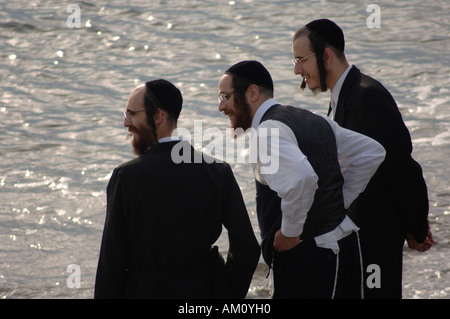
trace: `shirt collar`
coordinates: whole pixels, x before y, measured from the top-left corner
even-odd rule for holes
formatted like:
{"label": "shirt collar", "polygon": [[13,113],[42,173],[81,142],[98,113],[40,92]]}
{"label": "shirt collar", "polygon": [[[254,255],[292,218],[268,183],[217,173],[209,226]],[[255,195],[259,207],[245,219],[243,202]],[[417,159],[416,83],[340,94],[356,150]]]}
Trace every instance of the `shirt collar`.
{"label": "shirt collar", "polygon": [[346,77],[350,70],[352,66],[349,66],[343,73],[336,83],[331,93],[331,98],[336,104],[336,105],[338,104],[338,100],[341,89]]}
{"label": "shirt collar", "polygon": [[279,104],[275,99],[271,98],[261,104],[256,111],[253,118],[252,123],[252,128],[257,128],[259,125],[261,121],[263,116],[266,112],[269,109],[273,106],[277,104]]}
{"label": "shirt collar", "polygon": [[171,142],[176,141],[181,141],[182,139],[182,137],[178,136],[166,136],[168,137],[163,137],[159,139],[158,140],[159,143]]}

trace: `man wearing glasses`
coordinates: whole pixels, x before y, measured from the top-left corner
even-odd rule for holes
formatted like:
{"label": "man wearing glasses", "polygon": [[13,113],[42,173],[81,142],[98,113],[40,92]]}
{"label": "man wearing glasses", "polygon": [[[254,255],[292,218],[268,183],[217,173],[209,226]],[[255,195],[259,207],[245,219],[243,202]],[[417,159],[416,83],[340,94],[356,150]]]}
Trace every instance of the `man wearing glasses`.
{"label": "man wearing glasses", "polygon": [[[364,188],[384,158],[385,151],[379,143],[363,135],[340,127],[329,119],[299,108],[280,105],[273,97],[274,87],[271,76],[265,67],[257,61],[242,61],[230,67],[219,80],[219,110],[229,117],[232,128],[246,130],[253,127],[250,151],[250,157],[257,160],[251,162],[255,178],[257,212],[262,240],[262,252],[265,262],[273,269],[274,285],[274,298],[361,298],[361,268],[356,226],[346,214],[346,209]],[[277,170],[267,170],[267,162],[263,159],[269,152],[278,162]]]}
{"label": "man wearing glasses", "polygon": [[[428,211],[427,189],[420,166],[411,156],[412,148],[411,137],[394,100],[391,95],[381,83],[360,72],[358,68],[349,64],[344,53],[345,42],[342,30],[333,22],[327,19],[319,19],[311,22],[296,32],[293,38],[294,73],[303,77],[300,87],[302,91],[306,86],[315,93],[331,90],[331,99],[327,115],[341,126],[368,136],[378,141],[386,149],[386,159],[381,165],[366,189],[352,205],[349,210],[349,215],[360,228],[360,237],[363,254],[364,271],[369,265],[377,265],[381,272],[381,284],[369,285],[365,282],[364,298],[402,298],[402,249],[406,238],[410,247],[419,251],[427,251],[434,243],[427,221]],[[372,273],[363,271],[368,277]]]}
{"label": "man wearing glasses", "polygon": [[[171,83],[165,80],[154,80],[136,88],[130,95],[126,106],[124,124],[128,128],[134,151],[138,157],[116,168],[113,173],[107,188],[107,210],[95,285],[95,298],[202,298],[245,298],[260,255],[260,249],[249,219],[240,189],[228,164],[218,161],[198,162],[193,159],[204,159],[206,155],[197,153],[188,142],[172,138],[182,106],[181,92]],[[229,252],[225,262],[214,244],[222,232],[222,225],[228,230]],[[189,152],[191,161],[174,163],[172,151],[178,143],[188,143],[177,150]]]}

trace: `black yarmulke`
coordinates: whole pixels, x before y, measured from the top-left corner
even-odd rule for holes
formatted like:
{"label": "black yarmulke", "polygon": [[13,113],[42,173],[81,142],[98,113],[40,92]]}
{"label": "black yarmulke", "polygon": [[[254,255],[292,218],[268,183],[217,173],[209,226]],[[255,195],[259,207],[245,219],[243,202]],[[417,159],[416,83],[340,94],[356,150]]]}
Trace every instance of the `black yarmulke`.
{"label": "black yarmulke", "polygon": [[242,61],[235,64],[228,69],[225,73],[230,73],[239,76],[252,83],[260,86],[264,87],[273,91],[274,87],[272,79],[270,74],[268,71],[260,62],[256,61],[248,60],[250,61]]}
{"label": "black yarmulke", "polygon": [[174,86],[171,82],[163,79],[156,80],[145,82],[147,93],[157,100],[157,107],[165,110],[177,119],[178,119],[180,113],[182,108],[183,99],[180,90]]}
{"label": "black yarmulke", "polygon": [[305,27],[310,30],[320,35],[326,42],[342,52],[344,52],[345,44],[344,36],[343,32],[339,26],[331,20],[325,19],[319,19],[308,23]]}

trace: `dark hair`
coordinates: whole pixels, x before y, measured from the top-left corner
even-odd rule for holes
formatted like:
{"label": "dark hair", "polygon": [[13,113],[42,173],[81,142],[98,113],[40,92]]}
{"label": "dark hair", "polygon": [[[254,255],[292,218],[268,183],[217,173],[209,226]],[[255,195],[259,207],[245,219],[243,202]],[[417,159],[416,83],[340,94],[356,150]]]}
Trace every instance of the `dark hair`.
{"label": "dark hair", "polygon": [[147,117],[147,121],[152,130],[152,133],[155,139],[155,141],[157,141],[157,137],[156,126],[154,120],[154,115],[156,114],[156,110],[158,107],[157,105],[158,103],[154,97],[150,92],[149,94],[149,90],[146,87],[146,91],[144,97],[144,104]]}
{"label": "dark hair", "polygon": [[325,48],[330,48],[338,59],[342,61],[345,60],[345,54],[326,42],[326,41],[321,35],[316,32],[305,27],[303,27],[294,34],[292,42],[294,42],[302,36],[307,36],[310,42],[311,49],[315,54],[320,76],[321,90],[323,92],[327,91],[326,78],[327,74],[323,57]]}
{"label": "dark hair", "polygon": [[254,84],[258,86],[260,93],[260,94],[267,95],[273,97],[273,90],[270,89],[260,85],[254,83],[238,75],[234,74],[230,72],[225,72],[225,74],[228,74],[232,76],[232,82],[234,90],[234,102],[235,104],[239,102],[240,100],[245,98],[245,94],[250,85]]}
{"label": "dark hair", "polygon": [[170,111],[166,109],[162,106],[149,87],[149,82],[145,83],[146,91],[144,97],[144,104],[146,112],[147,117],[147,121],[152,130],[153,137],[154,136],[156,143],[158,139],[157,137],[156,126],[154,121],[154,117],[158,108],[167,113],[167,119],[170,126],[176,125],[177,121],[177,117]]}
{"label": "dark hair", "polygon": [[308,36],[312,49],[315,54],[319,70],[320,77],[321,89],[322,93],[327,91],[326,78],[327,73],[326,71],[325,64],[323,59],[324,51],[326,47],[326,43],[324,39],[315,32],[310,30],[309,29],[310,33]]}

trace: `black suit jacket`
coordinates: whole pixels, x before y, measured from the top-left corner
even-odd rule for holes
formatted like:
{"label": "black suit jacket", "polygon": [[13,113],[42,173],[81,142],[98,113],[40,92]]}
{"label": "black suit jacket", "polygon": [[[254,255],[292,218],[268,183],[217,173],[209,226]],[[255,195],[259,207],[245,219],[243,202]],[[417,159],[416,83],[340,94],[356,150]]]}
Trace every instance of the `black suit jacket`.
{"label": "black suit jacket", "polygon": [[[115,169],[107,188],[107,210],[95,285],[95,298],[244,298],[247,292],[260,255],[260,249],[252,228],[240,190],[229,164],[205,161],[206,155],[195,151],[189,143],[182,141],[157,144],[143,155]],[[223,224],[228,231],[229,251],[225,265],[220,254],[212,246],[221,234]],[[175,164],[172,157],[180,152],[188,157],[192,162]]]}
{"label": "black suit jacket", "polygon": [[[351,216],[360,227],[362,232],[368,232],[378,240],[399,240],[403,243],[406,233],[412,234],[418,242],[423,242],[426,237],[428,230],[427,218],[428,214],[428,200],[427,189],[420,165],[411,157],[412,149],[411,137],[393,98],[386,88],[379,82],[361,72],[354,65],[347,76],[341,89],[335,116],[335,121],[341,126],[366,135],[378,141],[386,150],[386,159],[381,165],[365,190],[355,202],[351,210]],[[388,235],[389,231],[395,235]]]}

